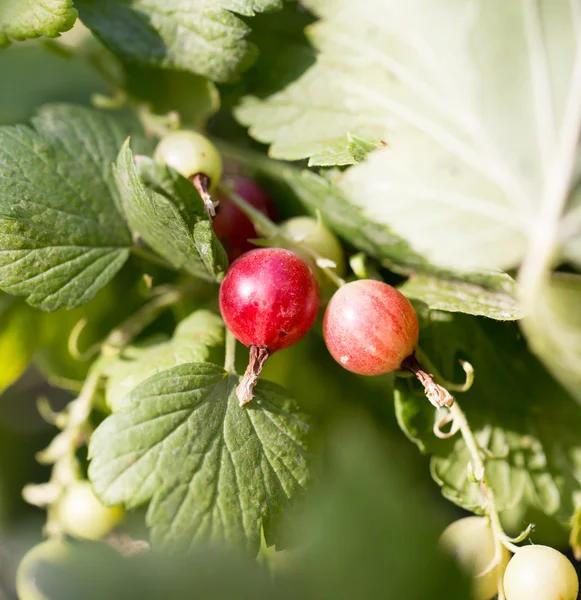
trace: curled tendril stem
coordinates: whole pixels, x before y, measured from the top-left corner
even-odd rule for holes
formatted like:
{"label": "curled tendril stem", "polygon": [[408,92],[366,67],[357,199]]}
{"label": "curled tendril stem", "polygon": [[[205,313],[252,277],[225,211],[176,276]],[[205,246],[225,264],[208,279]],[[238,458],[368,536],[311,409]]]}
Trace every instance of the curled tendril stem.
{"label": "curled tendril stem", "polygon": [[23,490],[23,498],[30,503],[40,506],[47,506],[48,514],[46,529],[49,536],[60,536],[62,531],[55,509],[56,504],[64,492],[80,475],[80,468],[76,453],[77,449],[84,443],[91,433],[91,427],[89,421],[90,414],[102,380],[103,358],[99,358],[92,366],[79,396],[68,405],[65,410],[60,413],[53,413],[54,422],[61,428],[61,432],[53,439],[47,448],[36,455],[39,463],[53,465],[49,483],[37,485],[27,485]]}
{"label": "curled tendril stem", "polygon": [[[452,416],[449,411],[444,411],[436,420],[433,427],[433,431],[436,436],[441,439],[447,439],[453,437],[457,433],[459,429]],[[442,429],[445,425],[452,423],[450,430],[446,432]]]}
{"label": "curled tendril stem", "polygon": [[88,322],[87,318],[82,318],[76,323],[72,329],[68,339],[68,351],[74,359],[85,362],[90,360],[96,356],[100,349],[100,344],[94,344],[86,350],[82,351],[79,348],[79,339]]}

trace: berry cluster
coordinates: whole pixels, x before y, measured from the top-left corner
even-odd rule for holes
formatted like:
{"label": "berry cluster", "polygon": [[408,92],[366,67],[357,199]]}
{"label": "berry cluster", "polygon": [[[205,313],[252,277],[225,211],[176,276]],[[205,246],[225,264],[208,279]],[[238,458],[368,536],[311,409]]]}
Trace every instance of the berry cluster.
{"label": "berry cluster", "polygon": [[[216,234],[226,249],[232,264],[220,288],[220,308],[225,323],[238,340],[251,349],[250,363],[238,391],[241,404],[248,402],[265,360],[270,354],[296,343],[305,336],[315,322],[320,302],[319,285],[324,278],[313,259],[313,254],[329,262],[337,275],[342,276],[345,270],[344,254],[339,241],[319,220],[309,217],[296,217],[279,225],[283,234],[295,242],[296,254],[280,248],[253,249],[252,240],[258,237],[253,222],[223,193],[217,195],[217,201],[207,200],[210,192],[215,189],[222,172],[222,162],[218,152],[211,142],[196,132],[180,131],[169,134],[159,144],[155,153],[156,160],[170,166],[194,183],[205,182],[205,188],[200,192],[211,215],[218,211],[212,225]],[[347,370],[364,375],[379,375],[400,369],[404,361],[413,355],[418,342],[418,318],[410,302],[397,290],[385,283],[372,280],[359,280],[344,285],[333,296],[326,309],[323,328],[326,344],[332,356]],[[276,211],[273,203],[264,191],[251,179],[237,175],[233,181],[236,194],[250,205],[272,220],[276,220]]]}
{"label": "berry cluster", "polygon": [[[400,370],[412,371],[422,382],[429,398],[436,406],[451,406],[454,399],[423,370],[416,357],[419,334],[418,316],[409,300],[396,289],[380,280],[364,279],[344,283],[345,259],[339,240],[318,219],[297,216],[279,225],[280,239],[274,236],[270,243],[285,246],[285,239],[291,247],[256,248],[254,244],[259,236],[254,223],[240,206],[218,187],[223,169],[220,153],[206,137],[194,131],[176,131],[162,138],[155,152],[155,160],[177,171],[196,187],[213,222],[214,231],[226,250],[231,264],[221,284],[219,296],[220,309],[224,322],[235,338],[250,349],[250,361],[236,392],[242,406],[250,401],[264,363],[271,354],[299,342],[311,329],[318,317],[324,285],[330,281],[339,284],[326,306],[322,326],[326,346],[333,357],[343,368],[360,375],[376,376]],[[510,543],[502,531],[493,534],[491,517],[470,517],[454,522],[441,536],[441,546],[444,551],[452,552],[462,567],[473,575],[473,597],[477,600],[490,600],[500,591],[507,600],[576,600],[580,584],[572,564],[559,552],[549,547],[531,545],[519,548]],[[121,507],[105,507],[96,499],[89,482],[77,481],[64,492],[54,507],[63,534],[78,538],[100,540],[120,523],[124,516]],[[21,599],[40,598],[34,585],[34,571],[42,561],[59,562],[71,553],[71,545],[61,540],[51,540],[34,548],[21,563],[17,583]],[[230,177],[235,197],[272,222],[277,218],[275,206],[264,190],[252,179],[237,175]]]}

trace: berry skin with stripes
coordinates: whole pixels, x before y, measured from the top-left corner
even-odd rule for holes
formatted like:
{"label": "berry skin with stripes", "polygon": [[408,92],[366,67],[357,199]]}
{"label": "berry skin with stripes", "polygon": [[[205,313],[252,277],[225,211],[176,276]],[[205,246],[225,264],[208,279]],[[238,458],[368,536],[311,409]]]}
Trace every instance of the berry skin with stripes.
{"label": "berry skin with stripes", "polygon": [[412,305],[406,297],[393,287],[383,282],[372,280],[360,280],[346,284],[335,293],[328,305],[324,319],[323,331],[327,348],[336,361],[349,371],[362,375],[375,376],[398,370],[406,358],[412,356],[418,344],[419,326],[417,315]]}

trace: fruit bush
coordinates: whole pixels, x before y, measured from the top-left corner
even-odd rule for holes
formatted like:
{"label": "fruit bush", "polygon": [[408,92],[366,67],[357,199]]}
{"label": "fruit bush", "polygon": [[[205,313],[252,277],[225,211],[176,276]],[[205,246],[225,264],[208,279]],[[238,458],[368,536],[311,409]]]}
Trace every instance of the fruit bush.
{"label": "fruit bush", "polygon": [[27,600],[127,598],[333,598],[575,600],[580,592],[575,563],[581,556],[581,11],[580,0],[291,0],[189,1],[99,0],[3,0],[0,17],[0,411],[0,597]]}

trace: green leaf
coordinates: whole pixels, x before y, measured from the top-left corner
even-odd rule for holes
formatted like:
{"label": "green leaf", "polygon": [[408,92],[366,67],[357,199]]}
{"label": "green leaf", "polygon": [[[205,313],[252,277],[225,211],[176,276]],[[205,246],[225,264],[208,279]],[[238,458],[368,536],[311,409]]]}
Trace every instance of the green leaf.
{"label": "green leaf", "polygon": [[532,304],[532,310],[523,322],[523,328],[529,340],[532,349],[547,365],[556,378],[581,402],[581,276],[561,273],[554,273]]}
{"label": "green leaf", "polygon": [[108,380],[106,391],[106,400],[113,412],[117,412],[121,407],[124,399],[137,385],[159,372],[184,363],[205,362],[209,356],[209,347],[219,345],[223,340],[223,323],[220,317],[206,310],[198,310],[179,323],[171,340],[163,343],[140,346],[130,346],[107,367],[106,373]]}
{"label": "green leaf", "polygon": [[[581,483],[581,412],[578,405],[548,374],[530,353],[514,325],[481,320],[474,317],[442,315],[422,332],[422,347],[436,362],[445,378],[458,381],[463,376],[457,360],[466,359],[474,366],[475,380],[471,390],[456,396],[480,445],[492,453],[486,463],[487,473],[501,510],[510,509],[512,521],[526,526],[525,516],[534,509],[561,522],[568,522],[574,512],[576,495]],[[468,469],[470,455],[460,434],[444,441],[433,434],[436,413],[422,395],[414,392],[407,382],[399,381],[396,392],[396,412],[401,428],[423,451],[432,455],[431,469],[433,477],[442,488],[444,496],[467,510],[481,512],[482,500],[479,486],[470,479]]]}
{"label": "green leaf", "polygon": [[0,294],[0,394],[19,378],[25,370],[41,342],[41,320],[42,314],[28,307],[22,300]]}
{"label": "green leaf", "polygon": [[253,96],[245,97],[234,113],[240,123],[248,127],[250,135],[259,141],[270,144],[269,155],[276,159],[297,160],[308,157],[310,166],[351,165],[361,158],[360,146],[356,146],[352,152],[353,137],[363,139],[367,147],[379,147],[381,140],[369,126],[359,124],[357,115],[352,113],[346,105],[343,92],[339,90],[334,80],[338,73],[327,71],[317,63],[294,83],[264,101]]}
{"label": "green leaf", "polygon": [[[271,143],[270,155],[282,159],[310,158],[311,165],[349,164],[358,161],[365,147],[383,140],[387,146],[372,153],[368,160],[347,170],[339,185],[346,196],[370,221],[387,226],[434,266],[455,271],[504,270],[518,265],[527,253],[542,245],[544,258],[561,243],[558,225],[577,149],[575,144],[581,122],[581,88],[578,84],[581,58],[576,34],[580,17],[569,0],[547,0],[519,3],[477,0],[468,7],[457,0],[369,1],[363,7],[347,0],[309,0],[306,4],[322,19],[308,30],[319,53],[317,63],[289,87],[264,101],[248,99],[236,114],[258,140]],[[357,157],[351,148],[353,136],[364,140]]]}
{"label": "green leaf", "polygon": [[307,426],[283,389],[267,382],[260,382],[255,391],[257,396],[247,408],[240,408],[235,391],[239,378],[210,363],[180,365],[151,377],[132,392],[122,411],[107,418],[96,430],[91,441],[89,475],[100,498],[107,504],[123,503],[128,507],[135,507],[151,499],[147,515],[154,543],[163,547],[191,549],[198,540],[206,538],[244,544],[253,554],[259,550],[261,526],[270,544],[285,506],[305,487],[308,475],[305,441]]}
{"label": "green leaf", "polygon": [[73,0],[3,0],[0,6],[0,47],[8,45],[12,40],[24,40],[41,36],[58,37],[60,33],[67,31],[72,28],[77,18],[77,11],[73,6]]}
{"label": "green leaf", "polygon": [[522,318],[523,314],[516,299],[516,283],[509,275],[502,273],[484,273],[477,277],[460,279],[450,275],[447,279],[443,274],[439,277],[419,274],[411,277],[404,285],[399,288],[402,293],[410,298],[422,301],[427,304],[430,309],[452,312],[459,312],[501,320],[514,320]]}
{"label": "green leaf", "polygon": [[249,67],[256,54],[256,48],[244,38],[251,29],[235,13],[245,17],[252,17],[257,13],[281,8],[282,0],[224,0],[218,4],[191,2],[185,4],[179,0],[169,0],[162,5],[144,0],[75,0],[82,20],[113,52],[129,62],[134,62],[149,66],[189,71],[206,77],[217,82],[228,82]]}
{"label": "green leaf", "polygon": [[32,121],[32,126],[0,127],[0,288],[9,293],[24,296],[30,305],[46,310],[76,307],[87,301],[116,274],[128,257],[131,237],[123,219],[117,211],[111,190],[111,165],[123,140],[131,129],[139,131],[135,124],[125,128],[121,121],[103,113],[80,107],[54,105],[42,109]]}
{"label": "green leaf", "polygon": [[149,158],[140,155],[137,166],[127,139],[120,152],[113,170],[125,214],[133,231],[137,233],[157,252],[178,269],[184,269],[196,276],[209,280],[219,280],[227,266],[227,255],[213,232],[211,220],[200,197],[191,183],[174,171],[158,166]]}
{"label": "green leaf", "polygon": [[[62,600],[126,600],[128,596],[142,600],[181,600],[194,597],[203,600],[289,600],[299,598],[306,600],[398,599],[413,600],[438,599],[463,600],[469,597],[469,581],[450,557],[442,555],[437,549],[437,539],[444,525],[440,511],[425,509],[431,493],[418,484],[414,461],[402,461],[401,447],[387,444],[381,433],[353,413],[330,429],[324,480],[308,497],[289,523],[289,529],[299,544],[289,553],[270,553],[265,557],[272,569],[263,568],[259,562],[216,545],[197,545],[189,555],[169,555],[159,550],[125,558],[103,544],[77,544],[65,560],[36,569],[32,574],[39,589],[48,598]],[[397,565],[387,575],[385,565]]]}

